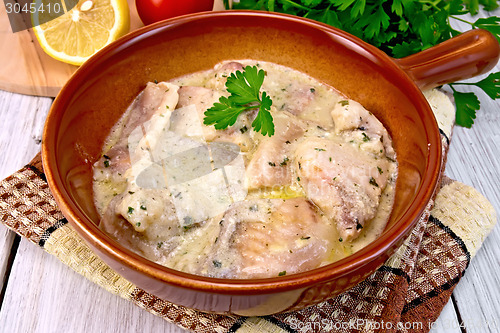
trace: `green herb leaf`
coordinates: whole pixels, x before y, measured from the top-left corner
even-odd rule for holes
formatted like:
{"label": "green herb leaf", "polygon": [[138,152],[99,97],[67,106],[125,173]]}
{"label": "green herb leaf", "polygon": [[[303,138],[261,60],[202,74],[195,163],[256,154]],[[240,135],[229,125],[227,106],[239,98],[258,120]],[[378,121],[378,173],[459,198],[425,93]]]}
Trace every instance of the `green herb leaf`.
{"label": "green herb leaf", "polygon": [[246,66],[243,71],[237,71],[229,76],[226,83],[227,90],[231,95],[228,97],[220,97],[219,102],[215,104],[205,112],[204,124],[209,125],[213,124],[216,129],[224,129],[235,124],[238,117],[242,112],[255,109],[258,109],[258,113],[252,124],[255,131],[260,132],[264,135],[272,136],[274,133],[274,124],[270,109],[272,105],[272,101],[265,91],[260,95],[260,89],[264,81],[265,73],[263,70],[258,70],[257,66]]}
{"label": "green herb leaf", "polygon": [[355,2],[357,0],[331,0],[332,4],[333,4],[336,6],[338,6],[338,10],[343,11],[345,10]]}
{"label": "green herb leaf", "polygon": [[385,12],[382,6],[380,6],[371,18],[370,22],[367,27],[365,31],[365,35],[367,38],[371,38],[375,36],[378,36],[381,30],[384,30],[388,28],[389,24],[389,17]]}
{"label": "green herb leaf", "polygon": [[224,129],[230,126],[234,125],[240,113],[248,109],[245,107],[236,105],[229,100],[228,98],[224,97],[220,97],[219,103],[214,103],[214,105],[205,112],[204,124],[209,125],[214,124],[215,129]]}
{"label": "green herb leaf", "polygon": [[500,43],[500,17],[494,16],[490,16],[492,17],[485,18],[481,18],[477,20],[473,23],[473,26],[479,28],[487,30],[493,34],[497,39]]}
{"label": "green herb leaf", "polygon": [[392,49],[392,51],[393,55],[398,58],[404,57],[417,52],[421,50],[422,46],[421,42],[417,41],[412,41],[408,43],[408,42],[405,41],[395,46]]}
{"label": "green herb leaf", "polygon": [[350,14],[351,19],[352,18],[355,18],[361,15],[363,15],[366,5],[366,0],[357,0],[352,7]]}
{"label": "green herb leaf", "polygon": [[272,101],[268,95],[263,91],[262,99],[257,116],[252,123],[252,128],[253,126],[255,131],[260,132],[264,135],[272,136],[275,132],[273,118],[269,110],[272,104]]}
{"label": "green herb leaf", "polygon": [[499,7],[499,2],[498,4],[497,0],[481,0],[480,3],[485,7],[483,8],[487,11],[492,11],[497,8]]}
{"label": "green herb leaf", "polygon": [[478,14],[477,13],[479,9],[479,0],[464,0],[463,2],[465,3],[466,7],[472,15]]}
{"label": "green herb leaf", "polygon": [[469,128],[472,126],[476,117],[476,110],[479,110],[480,106],[480,103],[477,97],[474,93],[466,93],[455,91],[453,93],[457,110],[456,111],[456,123],[461,126]]}
{"label": "green herb leaf", "polygon": [[401,17],[403,14],[403,4],[402,0],[394,0],[391,7],[391,11],[397,15]]}
{"label": "green herb leaf", "polygon": [[492,73],[486,78],[474,84],[483,90],[491,99],[496,99],[500,98],[500,72],[495,72],[497,73]]}
{"label": "green herb leaf", "polygon": [[233,103],[244,105],[254,102],[260,102],[259,95],[259,91],[264,80],[265,72],[262,70],[258,70],[257,66],[248,66],[244,68],[244,72],[236,71],[236,73],[232,73],[227,79],[226,85],[227,91],[232,94],[230,98]]}

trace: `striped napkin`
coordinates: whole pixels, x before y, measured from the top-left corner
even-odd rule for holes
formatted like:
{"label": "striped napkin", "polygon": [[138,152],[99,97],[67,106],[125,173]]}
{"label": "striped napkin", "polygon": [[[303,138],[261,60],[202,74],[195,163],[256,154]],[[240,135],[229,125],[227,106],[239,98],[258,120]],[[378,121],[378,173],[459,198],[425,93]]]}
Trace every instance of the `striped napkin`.
{"label": "striped napkin", "polygon": [[[247,317],[210,314],[179,306],[159,298],[137,287],[120,276],[96,256],[68,223],[58,208],[49,190],[38,154],[34,160],[17,172],[0,182],[0,221],[10,229],[29,240],[57,258],[80,274],[114,294],[121,296],[148,311],[188,330],[196,332],[419,332],[428,332],[479,248],[496,223],[497,217],[492,205],[473,188],[443,176],[439,192],[404,243],[386,263],[360,284],[332,299],[299,311],[260,317]],[[455,110],[448,96],[439,90],[424,92],[440,125],[445,159],[451,135]]]}

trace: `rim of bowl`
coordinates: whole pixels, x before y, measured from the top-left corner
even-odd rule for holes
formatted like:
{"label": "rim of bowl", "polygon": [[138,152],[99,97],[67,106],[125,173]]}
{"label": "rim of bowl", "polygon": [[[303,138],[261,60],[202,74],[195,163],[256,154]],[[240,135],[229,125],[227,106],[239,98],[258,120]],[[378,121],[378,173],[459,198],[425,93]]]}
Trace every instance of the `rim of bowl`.
{"label": "rim of bowl", "polygon": [[[265,292],[271,293],[302,288],[343,276],[366,265],[387,251],[412,229],[425,210],[436,189],[441,169],[441,142],[438,126],[433,113],[420,90],[404,71],[381,50],[348,33],[328,25],[312,20],[286,14],[247,10],[230,10],[218,12],[204,12],[186,15],[148,25],[131,32],[105,47],[84,63],[73,75],[61,90],[52,105],[44,127],[42,147],[42,158],[44,170],[50,189],[60,209],[64,212],[86,240],[96,246],[98,251],[107,253],[120,263],[134,270],[148,275],[152,278],[178,287],[224,294],[253,294]],[[60,176],[55,149],[58,126],[66,103],[62,96],[70,94],[73,89],[77,88],[76,81],[102,59],[106,59],[133,44],[136,39],[142,39],[163,30],[167,30],[178,25],[191,24],[198,20],[213,17],[226,17],[233,16],[258,17],[274,20],[283,20],[294,24],[305,25],[333,34],[347,42],[353,43],[386,65],[393,67],[400,75],[413,86],[420,98],[415,104],[425,115],[422,120],[426,129],[429,144],[427,164],[420,188],[413,200],[396,223],[373,242],[352,255],[327,265],[305,272],[277,277],[254,279],[225,279],[205,277],[174,270],[149,260],[124,247],[103,232],[86,215],[71,198]]]}

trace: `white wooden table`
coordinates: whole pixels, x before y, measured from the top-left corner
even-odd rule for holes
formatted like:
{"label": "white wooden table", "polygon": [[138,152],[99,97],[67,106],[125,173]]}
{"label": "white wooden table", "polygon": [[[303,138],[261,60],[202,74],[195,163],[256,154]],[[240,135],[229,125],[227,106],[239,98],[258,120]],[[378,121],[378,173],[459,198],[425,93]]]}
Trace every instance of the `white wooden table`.
{"label": "white wooden table", "polygon": [[[109,293],[85,279],[39,248],[9,231],[0,224],[0,332],[10,333],[25,332],[155,332],[185,332],[180,328],[133,305],[129,302]],[[500,228],[498,224],[472,262],[437,321],[433,332],[500,332]],[[482,107],[472,129],[455,128],[449,154],[446,172],[448,176],[475,187],[491,201],[497,212],[500,212],[500,101],[495,102],[479,92]],[[40,149],[41,134],[46,115],[52,102],[51,98],[33,97],[0,91],[0,179],[5,178],[31,160]],[[500,71],[500,64],[493,70]]]}

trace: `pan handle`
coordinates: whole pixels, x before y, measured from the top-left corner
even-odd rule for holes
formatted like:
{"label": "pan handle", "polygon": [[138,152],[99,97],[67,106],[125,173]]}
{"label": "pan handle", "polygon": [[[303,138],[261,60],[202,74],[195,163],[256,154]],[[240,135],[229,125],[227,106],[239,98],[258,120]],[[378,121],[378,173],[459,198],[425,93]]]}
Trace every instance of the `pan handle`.
{"label": "pan handle", "polygon": [[466,79],[485,73],[492,69],[496,64],[500,55],[500,45],[496,38],[488,31],[481,29],[473,29],[423,51],[400,59],[393,59],[396,64],[409,75],[419,88],[424,89],[436,87],[444,84]]}

